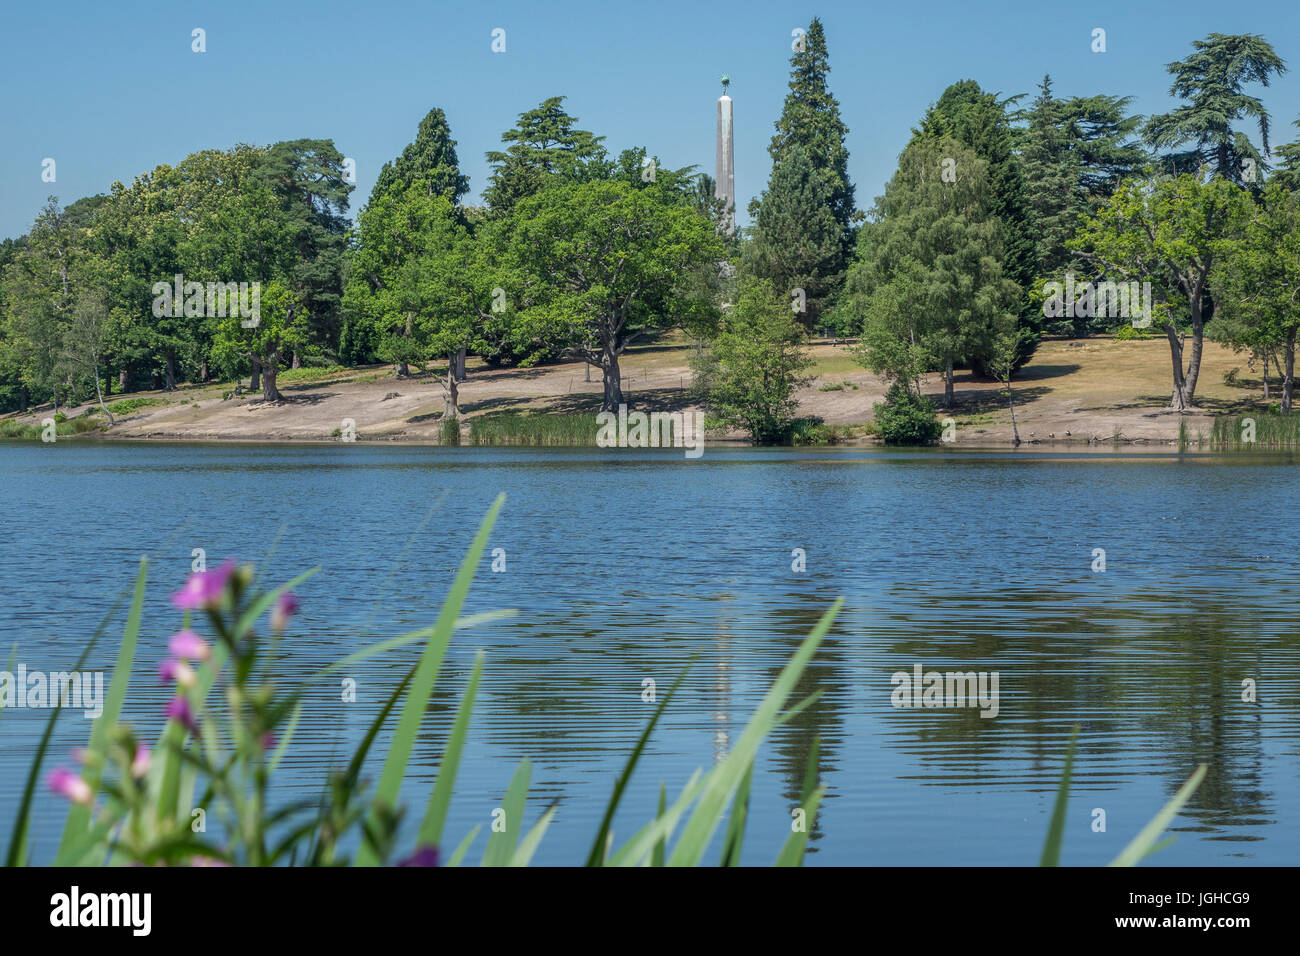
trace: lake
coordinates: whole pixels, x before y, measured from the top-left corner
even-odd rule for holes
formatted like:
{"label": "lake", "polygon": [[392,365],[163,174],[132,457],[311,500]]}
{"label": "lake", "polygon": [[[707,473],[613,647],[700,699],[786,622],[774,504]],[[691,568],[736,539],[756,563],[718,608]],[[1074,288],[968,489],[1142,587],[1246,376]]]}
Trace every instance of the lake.
{"label": "lake", "polygon": [[[743,863],[771,863],[788,834],[811,739],[820,734],[825,797],[806,864],[1036,864],[1072,726],[1081,728],[1062,862],[1100,865],[1113,857],[1203,761],[1209,773],[1154,862],[1171,865],[1300,864],[1300,643],[1297,639],[1296,542],[1300,540],[1300,474],[1295,456],[1069,452],[710,448],[695,461],[674,450],[449,448],[363,445],[217,445],[59,441],[52,445],[0,442],[0,573],[9,601],[0,629],[0,668],[14,643],[28,671],[69,669],[113,600],[133,582],[140,554],[151,558],[144,626],[124,715],[152,738],[170,693],[155,677],[166,640],[181,620],[168,602],[201,547],[211,567],[228,555],[257,563],[269,585],[316,565],[278,669],[288,682],[382,637],[432,624],[454,571],[494,496],[509,496],[488,548],[504,548],[504,573],[485,554],[465,612],[518,608],[517,618],[457,632],[405,781],[406,829],[412,840],[468,670],[480,649],[487,664],[446,832],[452,843],[483,823],[470,860],[480,857],[492,815],[520,758],[533,761],[529,823],[553,803],[559,810],[534,862],[572,864],[584,859],[617,774],[654,708],[641,699],[646,677],[663,693],[685,666],[691,669],[650,744],[614,824],[617,845],[653,815],[661,780],[674,796],[692,771],[720,759],[801,639],[838,595],[846,606],[795,692],[823,696],[772,735],[759,755]],[[316,685],[280,774],[282,800],[316,793],[329,767],[342,763],[419,651],[408,646],[353,668],[358,701],[343,704],[338,682]],[[925,671],[997,674],[997,716],[969,707],[894,707],[892,674]],[[7,833],[47,711],[5,709],[0,715],[0,820]],[[66,806],[42,787],[33,838],[38,863],[51,857]],[[68,751],[84,744],[92,721],[65,712],[47,766],[69,763]],[[91,663],[110,667],[125,614],[121,610]]]}

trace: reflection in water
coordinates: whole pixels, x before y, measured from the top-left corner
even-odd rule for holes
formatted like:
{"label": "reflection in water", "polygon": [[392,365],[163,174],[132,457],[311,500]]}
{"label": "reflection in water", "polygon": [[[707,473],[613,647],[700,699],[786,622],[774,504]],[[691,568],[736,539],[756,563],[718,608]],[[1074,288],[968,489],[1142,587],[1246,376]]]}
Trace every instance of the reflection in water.
{"label": "reflection in water", "polygon": [[[152,559],[145,623],[125,712],[143,734],[156,733],[165,693],[151,672],[178,620],[166,597],[188,571],[191,549],[261,561],[269,529],[285,526],[264,578],[276,582],[318,563],[280,665],[288,682],[375,639],[430,624],[469,536],[498,490],[510,496],[491,543],[510,554],[507,574],[480,569],[466,612],[518,607],[519,617],[457,634],[416,745],[404,797],[413,834],[474,657],[483,649],[486,667],[447,827],[453,839],[489,820],[519,759],[533,760],[530,819],[559,806],[538,859],[571,864],[584,858],[616,777],[656,705],[641,700],[642,680],[653,677],[661,693],[695,660],[650,742],[613,825],[619,843],[653,815],[662,780],[673,799],[694,769],[718,763],[801,640],[838,595],[846,606],[790,699],[818,698],[775,731],[756,762],[745,863],[770,862],[786,838],[814,738],[820,738],[820,778],[830,789],[810,833],[810,863],[1028,864],[1037,859],[1071,727],[1082,728],[1063,859],[1084,865],[1108,861],[1202,761],[1210,768],[1160,863],[1300,863],[1300,680],[1291,560],[1242,538],[1240,514],[1272,513],[1278,541],[1295,540],[1300,477],[1289,458],[1130,457],[711,449],[697,462],[646,451],[60,444],[46,447],[0,443],[0,576],[15,599],[0,626],[0,654],[15,642],[29,671],[65,669],[144,552]],[[410,646],[356,666],[357,703],[341,703],[338,686],[313,686],[283,769],[283,798],[309,797],[350,755],[379,706],[420,652]],[[891,707],[891,674],[917,666],[1000,673],[1000,711]],[[0,820],[10,818],[42,726],[41,713],[8,710],[0,722]],[[38,858],[57,842],[61,808],[44,800],[33,829]],[[86,726],[65,719],[55,736],[52,763],[84,743]],[[1107,549],[1107,572],[1090,571],[1092,548]],[[793,547],[807,550],[806,572],[790,570]],[[95,666],[109,667],[112,641],[96,649]],[[1106,810],[1107,832],[1090,828],[1096,808]],[[1256,682],[1258,702],[1242,701],[1244,680]]]}

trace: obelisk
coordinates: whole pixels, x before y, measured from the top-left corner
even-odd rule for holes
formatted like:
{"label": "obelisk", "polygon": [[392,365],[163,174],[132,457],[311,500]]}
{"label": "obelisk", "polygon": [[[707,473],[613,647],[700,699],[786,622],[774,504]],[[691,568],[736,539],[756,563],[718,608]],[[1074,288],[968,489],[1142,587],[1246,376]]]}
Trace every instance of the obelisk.
{"label": "obelisk", "polygon": [[716,178],[715,183],[715,197],[726,201],[726,231],[728,235],[734,233],[735,227],[734,152],[734,138],[732,100],[727,93],[730,80],[725,74],[722,78],[723,92],[717,102]]}

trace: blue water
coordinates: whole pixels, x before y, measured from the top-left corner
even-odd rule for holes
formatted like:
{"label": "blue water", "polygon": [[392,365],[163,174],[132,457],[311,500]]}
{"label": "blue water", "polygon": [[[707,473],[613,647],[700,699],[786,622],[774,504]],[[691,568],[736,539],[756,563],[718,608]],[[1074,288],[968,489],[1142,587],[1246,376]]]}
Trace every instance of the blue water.
{"label": "blue water", "polygon": [[[1062,861],[1089,865],[1109,861],[1202,762],[1208,776],[1172,829],[1178,840],[1155,860],[1167,864],[1300,864],[1300,680],[1295,587],[1300,471],[1287,456],[1249,456],[709,449],[699,461],[661,451],[58,442],[54,445],[0,442],[0,575],[9,601],[0,629],[0,668],[14,645],[27,670],[66,670],[147,553],[151,567],[144,624],[124,717],[152,737],[171,691],[156,682],[156,664],[181,618],[168,602],[201,547],[212,566],[228,555],[255,562],[270,585],[317,565],[276,670],[285,684],[376,640],[431,624],[475,528],[499,491],[509,497],[488,548],[505,548],[504,574],[485,555],[465,612],[518,608],[517,618],[457,632],[405,781],[403,844],[412,843],[458,698],[478,650],[487,666],[446,832],[452,843],[481,823],[474,862],[519,759],[532,759],[529,823],[553,804],[558,812],[535,860],[571,864],[584,859],[616,776],[654,707],[641,699],[646,677],[662,691],[695,659],[651,742],[614,826],[616,846],[653,815],[661,780],[673,797],[694,769],[720,760],[795,647],[838,595],[846,606],[793,696],[823,695],[772,736],[759,755],[743,863],[770,863],[787,837],[812,738],[819,734],[826,799],[813,831],[807,864],[1027,864],[1037,862],[1071,727],[1082,727]],[[348,755],[419,649],[407,646],[349,669],[359,700],[343,704],[338,681],[314,686],[276,785],[277,800],[310,796]],[[910,709],[891,706],[892,673],[926,670],[998,673],[998,716],[959,707]],[[0,832],[6,835],[47,711],[0,712]],[[58,840],[65,804],[42,788],[33,829],[34,860],[47,862]],[[69,750],[84,745],[92,721],[64,714],[47,765],[69,764]],[[126,612],[119,610],[91,663],[109,668]],[[1242,701],[1243,680],[1255,681],[1257,702]],[[1093,570],[1096,548],[1105,549],[1105,572]],[[807,570],[791,569],[803,548]]]}

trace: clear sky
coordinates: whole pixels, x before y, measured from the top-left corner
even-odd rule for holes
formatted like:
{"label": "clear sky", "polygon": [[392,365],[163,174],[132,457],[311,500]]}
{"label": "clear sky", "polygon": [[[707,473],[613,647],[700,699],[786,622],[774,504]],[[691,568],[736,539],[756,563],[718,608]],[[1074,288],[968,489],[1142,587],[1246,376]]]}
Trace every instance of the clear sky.
{"label": "clear sky", "polygon": [[[201,0],[164,2],[84,0],[56,3],[10,1],[0,15],[0,237],[25,233],[47,194],[67,203],[200,149],[307,137],[330,138],[358,167],[352,212],[365,202],[380,167],[413,139],[418,122],[433,105],[446,110],[474,202],[487,181],[485,154],[522,112],[550,95],[566,95],[568,110],[614,151],[642,144],[669,166],[695,164],[712,173],[715,106],[721,73],[731,75],[736,127],[736,185],[742,225],[746,203],[764,187],[770,166],[766,148],[786,91],[792,30],[820,15],[827,31],[833,89],[849,129],[850,171],[863,209],[880,193],[913,126],[949,83],[972,77],[989,91],[1031,94],[1045,72],[1053,76],[1057,95],[1133,94],[1135,111],[1148,115],[1172,107],[1165,64],[1189,54],[1191,41],[1212,32],[1263,34],[1294,70],[1259,93],[1272,114],[1277,143],[1300,136],[1291,124],[1300,114],[1300,0],[1261,0],[1231,4],[1208,0],[910,0],[802,3],[767,0],[619,2],[540,0],[504,2]],[[207,53],[191,53],[191,29],[205,29]],[[1091,52],[1093,28],[1107,30],[1107,53]],[[506,53],[491,52],[492,29],[506,30]],[[56,183],[40,180],[45,157],[56,159]]]}

